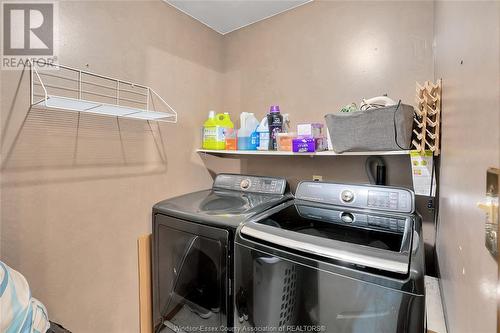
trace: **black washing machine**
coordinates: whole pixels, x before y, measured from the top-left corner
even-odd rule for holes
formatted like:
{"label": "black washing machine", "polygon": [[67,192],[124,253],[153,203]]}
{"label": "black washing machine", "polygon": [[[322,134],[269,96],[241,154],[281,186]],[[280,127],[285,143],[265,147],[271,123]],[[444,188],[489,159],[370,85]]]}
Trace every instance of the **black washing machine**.
{"label": "black washing machine", "polygon": [[253,176],[230,174],[218,174],[211,189],[187,194],[160,202],[153,207],[153,311],[155,332],[226,331],[233,326],[233,269],[234,235],[238,226],[246,220],[275,206],[292,199],[288,192],[286,180],[282,178]]}
{"label": "black washing machine", "polygon": [[379,186],[369,186],[315,182],[301,182],[298,187],[294,200],[288,201],[251,218],[239,227],[235,241],[235,331],[282,332],[314,331],[342,333],[424,333],[425,300],[424,283],[424,250],[420,217],[414,211],[414,193],[408,189]]}

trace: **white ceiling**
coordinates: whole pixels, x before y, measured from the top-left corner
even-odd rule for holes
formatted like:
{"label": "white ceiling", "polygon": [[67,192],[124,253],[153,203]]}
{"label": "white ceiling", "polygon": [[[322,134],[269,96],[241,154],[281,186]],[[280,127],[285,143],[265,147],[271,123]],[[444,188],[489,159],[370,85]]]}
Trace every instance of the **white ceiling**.
{"label": "white ceiling", "polygon": [[203,23],[209,27],[222,34],[226,34],[233,31],[259,21],[304,4],[313,0],[163,0],[181,11]]}

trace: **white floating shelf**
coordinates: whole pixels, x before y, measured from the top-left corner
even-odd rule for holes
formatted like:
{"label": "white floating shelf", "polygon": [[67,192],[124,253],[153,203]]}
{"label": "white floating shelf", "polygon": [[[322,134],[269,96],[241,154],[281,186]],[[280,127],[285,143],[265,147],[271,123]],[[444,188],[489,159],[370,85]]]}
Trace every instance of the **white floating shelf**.
{"label": "white floating shelf", "polygon": [[298,153],[286,151],[273,151],[231,150],[217,150],[201,149],[197,149],[196,152],[199,153],[203,153],[213,155],[239,155],[262,156],[308,156],[312,157],[317,156],[359,156],[382,155],[407,155],[411,152],[409,150],[389,151],[372,151],[354,152],[336,153],[333,151],[324,151],[312,153]]}
{"label": "white floating shelf", "polygon": [[31,106],[52,109],[57,109],[125,118],[177,123],[177,113],[165,100],[149,87],[61,65],[30,62],[31,94]]}

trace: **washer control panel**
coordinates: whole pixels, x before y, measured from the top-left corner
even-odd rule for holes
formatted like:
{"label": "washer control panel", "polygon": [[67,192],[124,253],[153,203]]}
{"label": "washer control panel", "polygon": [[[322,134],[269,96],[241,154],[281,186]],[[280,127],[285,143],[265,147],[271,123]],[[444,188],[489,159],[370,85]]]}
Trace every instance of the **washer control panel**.
{"label": "washer control panel", "polygon": [[301,182],[298,187],[295,195],[297,199],[352,207],[357,208],[406,213],[413,213],[414,209],[414,193],[408,189],[383,186],[369,185],[357,185],[316,182],[311,182]]}
{"label": "washer control panel", "polygon": [[273,194],[284,194],[286,189],[286,180],[282,178],[272,177],[249,176],[245,175],[223,174],[218,174],[213,185],[214,189],[218,188],[220,189],[233,190],[237,191],[258,193]]}
{"label": "washer control panel", "polygon": [[368,190],[368,197],[367,206],[371,208],[377,208],[393,210],[406,209],[412,207],[405,192],[401,193],[397,191],[386,191]]}
{"label": "washer control panel", "polygon": [[351,226],[356,227],[388,231],[396,233],[403,233],[408,223],[411,223],[410,219],[398,216],[366,214],[357,212],[352,212],[335,209],[328,209],[303,205],[298,205],[297,208],[301,216],[315,220]]}

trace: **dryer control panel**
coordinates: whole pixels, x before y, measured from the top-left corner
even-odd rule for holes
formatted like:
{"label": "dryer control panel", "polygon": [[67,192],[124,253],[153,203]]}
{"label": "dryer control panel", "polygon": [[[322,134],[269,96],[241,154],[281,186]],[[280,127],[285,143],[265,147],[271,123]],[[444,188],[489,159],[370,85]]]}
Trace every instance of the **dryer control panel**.
{"label": "dryer control panel", "polygon": [[271,177],[251,176],[247,175],[225,174],[218,174],[213,185],[214,189],[234,190],[237,191],[258,193],[273,194],[284,194],[286,189],[286,182],[285,178]]}
{"label": "dryer control panel", "polygon": [[353,207],[355,208],[407,213],[413,213],[414,209],[414,192],[408,189],[383,186],[367,185],[357,185],[320,182],[311,182],[301,182],[298,187],[296,193],[296,198],[304,200],[336,205]]}

